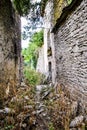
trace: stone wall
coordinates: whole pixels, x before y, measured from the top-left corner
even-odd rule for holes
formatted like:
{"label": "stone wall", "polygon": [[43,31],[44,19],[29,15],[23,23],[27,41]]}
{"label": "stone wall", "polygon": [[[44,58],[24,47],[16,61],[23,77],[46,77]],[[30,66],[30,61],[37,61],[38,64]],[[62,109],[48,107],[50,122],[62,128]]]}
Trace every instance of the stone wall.
{"label": "stone wall", "polygon": [[[45,8],[44,15],[44,60],[45,72],[48,76],[49,74],[49,78],[51,75],[51,79],[54,84],[55,82],[55,56],[54,41],[54,35],[55,34],[51,33],[51,30],[53,26],[53,18],[54,20],[53,11],[53,0],[48,0],[48,1]],[[49,48],[51,49],[52,53],[51,55],[48,54]],[[49,63],[51,66],[51,71],[50,68]]]}
{"label": "stone wall", "polygon": [[9,84],[7,83],[11,81],[14,82],[19,79],[19,72],[20,74],[19,70],[21,54],[20,55],[21,49],[21,42],[20,44],[21,39],[20,22],[20,18],[17,14],[13,8],[10,0],[4,1],[6,0],[2,0],[1,2],[0,0],[0,84],[3,83]]}
{"label": "stone wall", "polygon": [[72,97],[76,100],[82,101],[83,107],[87,108],[84,106],[87,105],[87,0],[83,0],[75,9],[74,6],[75,8],[75,4],[69,13],[68,11],[69,15],[60,23],[61,25],[57,28],[55,29],[57,30],[54,34],[55,46],[56,62],[56,78],[58,82],[63,83],[69,87]]}
{"label": "stone wall", "polygon": [[42,46],[39,50],[39,57],[38,58],[36,70],[41,73],[44,74],[45,73],[44,62],[44,46]]}

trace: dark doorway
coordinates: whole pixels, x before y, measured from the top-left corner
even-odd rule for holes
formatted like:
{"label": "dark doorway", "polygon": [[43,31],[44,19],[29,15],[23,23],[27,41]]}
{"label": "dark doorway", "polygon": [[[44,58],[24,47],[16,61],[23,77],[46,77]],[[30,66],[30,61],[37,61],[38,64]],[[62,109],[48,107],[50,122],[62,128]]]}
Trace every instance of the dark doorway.
{"label": "dark doorway", "polygon": [[52,64],[53,63],[49,62],[49,72],[53,71],[52,70]]}
{"label": "dark doorway", "polygon": [[52,63],[50,62],[48,63],[49,69],[49,80],[52,80]]}

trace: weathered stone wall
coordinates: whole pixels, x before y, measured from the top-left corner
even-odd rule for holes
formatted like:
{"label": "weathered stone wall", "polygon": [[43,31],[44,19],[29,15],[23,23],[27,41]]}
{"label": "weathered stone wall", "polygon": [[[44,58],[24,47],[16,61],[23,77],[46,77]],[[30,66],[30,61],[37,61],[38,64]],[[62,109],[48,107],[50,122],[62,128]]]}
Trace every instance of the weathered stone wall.
{"label": "weathered stone wall", "polygon": [[44,46],[42,46],[39,50],[39,58],[38,58],[36,70],[41,73],[44,74],[45,73],[44,62]]}
{"label": "weathered stone wall", "polygon": [[52,21],[53,17],[52,19],[53,9],[53,0],[49,1],[48,1],[45,8],[44,19],[44,60],[45,72],[47,75],[48,71],[48,59],[47,54],[48,46],[50,46],[50,35],[49,37],[50,33],[50,29],[52,26]]}
{"label": "weathered stone wall", "polygon": [[[53,55],[55,55],[54,51],[55,53],[54,44],[54,35],[55,34],[51,33],[51,30],[53,26],[53,18],[54,20],[53,11],[53,0],[48,0],[48,1],[45,8],[44,15],[44,60],[45,72],[48,76],[50,74],[49,69],[49,61],[51,64],[51,72],[52,70],[51,74],[52,78],[52,82],[55,83],[55,56]],[[49,48],[51,48],[52,54],[51,56],[48,56],[48,52]]]}
{"label": "weathered stone wall", "polygon": [[13,8],[10,0],[4,1],[6,0],[2,0],[1,2],[0,0],[0,84],[3,83],[9,84],[7,83],[13,80],[14,83],[19,77],[19,71],[20,59],[21,45],[20,41],[21,41],[20,23],[20,19],[19,17],[15,12]]}
{"label": "weathered stone wall", "polygon": [[[76,99],[77,100],[81,100],[83,103],[84,105],[82,106],[87,105],[87,0],[83,0],[77,8],[76,8],[72,11],[71,12],[66,19],[67,20],[63,20],[62,24],[60,26],[57,30],[54,35],[55,44],[56,62],[56,76],[57,81],[65,84],[69,87],[72,97]],[[85,108],[87,108],[86,106]]]}

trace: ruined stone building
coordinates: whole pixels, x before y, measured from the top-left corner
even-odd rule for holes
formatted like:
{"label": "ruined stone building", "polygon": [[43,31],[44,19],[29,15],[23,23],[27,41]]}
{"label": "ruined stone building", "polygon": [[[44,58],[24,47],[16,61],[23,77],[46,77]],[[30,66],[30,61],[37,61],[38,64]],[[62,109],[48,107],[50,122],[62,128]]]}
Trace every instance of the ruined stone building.
{"label": "ruined stone building", "polygon": [[44,14],[42,14],[44,21],[44,44],[42,48],[40,49],[38,61],[37,66],[37,70],[42,73],[49,77],[49,81],[50,79],[54,84],[55,82],[55,59],[54,54],[55,56],[54,51],[55,53],[54,49],[53,38],[54,40],[54,35],[55,34],[51,33],[51,31],[53,27],[53,0],[49,0],[51,1],[47,2],[46,6],[41,10],[44,10]]}
{"label": "ruined stone building", "polygon": [[44,20],[44,28],[45,26],[44,33],[44,65],[45,72],[50,73],[51,71],[52,81],[54,83],[56,82],[64,84],[69,89],[71,96],[73,99],[74,100],[81,102],[83,107],[87,109],[87,0],[74,0],[68,5],[66,0],[60,1],[62,0],[58,0],[52,1],[54,0],[48,0],[46,4],[43,12]]}
{"label": "ruined stone building", "polygon": [[[46,3],[45,0],[42,0],[42,5],[44,6],[40,9],[43,11],[41,11],[44,23],[44,44],[42,48],[40,49],[39,56],[37,64],[37,70],[42,73],[46,75],[47,77],[48,75],[49,80],[51,80],[54,84],[56,81],[56,70],[55,53],[54,38],[54,33],[52,33],[52,30],[56,22],[57,18],[59,18],[62,12],[62,10],[67,4],[66,0],[61,0],[63,1],[59,0],[58,1],[48,0]],[[54,7],[55,5],[55,9]],[[57,12],[59,13],[56,13]]]}
{"label": "ruined stone building", "polygon": [[11,82],[15,82],[19,80],[20,67],[21,53],[21,37],[20,22],[20,18],[15,11],[10,0],[4,1],[6,0],[1,0],[0,3],[0,86],[1,84],[1,83],[8,84],[11,80]]}

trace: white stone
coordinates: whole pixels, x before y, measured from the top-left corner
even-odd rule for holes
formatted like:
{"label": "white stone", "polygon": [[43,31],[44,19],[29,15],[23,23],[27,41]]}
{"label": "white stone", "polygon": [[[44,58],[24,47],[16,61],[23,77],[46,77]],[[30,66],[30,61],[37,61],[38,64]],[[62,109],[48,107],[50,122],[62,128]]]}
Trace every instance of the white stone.
{"label": "white stone", "polygon": [[73,128],[78,126],[82,124],[83,122],[84,117],[81,115],[82,116],[75,117],[75,119],[71,121],[70,126],[70,128]]}

